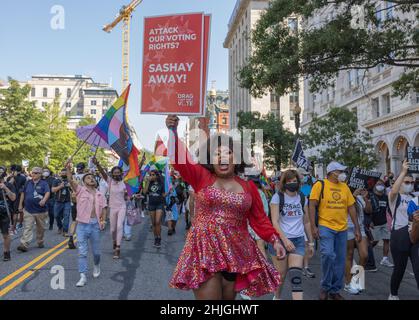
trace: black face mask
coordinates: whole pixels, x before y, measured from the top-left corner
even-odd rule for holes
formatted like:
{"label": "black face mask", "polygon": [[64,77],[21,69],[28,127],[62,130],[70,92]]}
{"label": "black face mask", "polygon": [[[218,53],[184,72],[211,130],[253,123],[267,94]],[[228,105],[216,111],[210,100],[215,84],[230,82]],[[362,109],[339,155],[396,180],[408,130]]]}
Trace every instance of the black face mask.
{"label": "black face mask", "polygon": [[117,181],[122,181],[122,176],[118,175],[119,176],[113,175],[112,178]]}
{"label": "black face mask", "polygon": [[295,192],[299,190],[299,186],[298,182],[294,182],[292,183],[288,183],[284,185],[284,188],[289,191],[291,192]]}
{"label": "black face mask", "polygon": [[67,175],[61,175],[61,177],[63,180],[67,179]]}

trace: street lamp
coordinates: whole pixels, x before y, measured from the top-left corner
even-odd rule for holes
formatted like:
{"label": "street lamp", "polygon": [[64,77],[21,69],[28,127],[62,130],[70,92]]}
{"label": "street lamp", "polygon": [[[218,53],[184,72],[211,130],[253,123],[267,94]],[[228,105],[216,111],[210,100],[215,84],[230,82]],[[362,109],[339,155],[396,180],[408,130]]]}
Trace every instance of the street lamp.
{"label": "street lamp", "polygon": [[297,103],[294,109],[294,116],[296,132],[297,137],[299,136],[300,122],[300,117],[302,110],[298,103]]}
{"label": "street lamp", "polygon": [[216,99],[217,93],[215,89],[214,88],[210,90],[209,99],[209,110],[210,120],[208,128],[209,128],[210,134],[212,134],[216,133],[217,126],[216,111]]}

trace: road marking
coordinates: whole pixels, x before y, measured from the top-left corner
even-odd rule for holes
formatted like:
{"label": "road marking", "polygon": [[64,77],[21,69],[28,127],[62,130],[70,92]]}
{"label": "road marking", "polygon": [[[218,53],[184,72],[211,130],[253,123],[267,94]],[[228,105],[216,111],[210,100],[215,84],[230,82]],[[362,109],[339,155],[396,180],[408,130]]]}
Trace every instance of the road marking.
{"label": "road marking", "polygon": [[[9,285],[0,291],[0,298],[2,297],[15,288],[28,278],[38,270],[50,262],[55,258],[64,252],[64,251],[68,250],[70,250],[66,247],[57,251],[50,256],[32,269],[14,281]],[[74,243],[76,244],[77,242],[75,239]],[[62,243],[57,246],[58,247],[62,245]],[[63,241],[67,243],[68,240]],[[54,249],[54,248],[50,250],[50,251]]]}
{"label": "road marking", "polygon": [[12,273],[1,280],[0,281],[0,286],[4,285],[6,283],[27,269],[50,254],[68,242],[68,238],[62,242],[46,252],[36,258],[32,260],[28,263]]}

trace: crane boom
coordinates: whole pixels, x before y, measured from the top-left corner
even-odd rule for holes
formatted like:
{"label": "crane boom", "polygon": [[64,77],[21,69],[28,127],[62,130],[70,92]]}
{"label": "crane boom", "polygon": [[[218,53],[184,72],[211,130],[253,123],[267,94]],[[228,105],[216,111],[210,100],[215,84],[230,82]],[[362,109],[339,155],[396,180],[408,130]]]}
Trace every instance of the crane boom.
{"label": "crane boom", "polygon": [[122,30],[122,37],[123,35],[122,44],[122,91],[128,86],[129,82],[129,68],[130,46],[130,29],[131,17],[133,12],[136,8],[143,0],[134,0],[127,6],[123,6],[120,11],[118,15],[113,22],[103,27],[103,31],[110,33],[121,21],[123,21]]}

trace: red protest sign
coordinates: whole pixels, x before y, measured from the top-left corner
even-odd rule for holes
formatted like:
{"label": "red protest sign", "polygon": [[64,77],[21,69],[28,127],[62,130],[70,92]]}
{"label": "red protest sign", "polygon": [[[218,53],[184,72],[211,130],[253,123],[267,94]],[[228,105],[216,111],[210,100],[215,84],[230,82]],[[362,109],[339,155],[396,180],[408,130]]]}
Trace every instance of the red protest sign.
{"label": "red protest sign", "polygon": [[202,98],[204,83],[203,75],[204,71],[204,14],[185,14],[145,18],[144,27],[144,55],[143,60],[141,112],[151,114],[164,114],[197,115],[201,114],[203,109]]}
{"label": "red protest sign", "polygon": [[204,54],[203,75],[203,82],[204,84],[202,88],[202,103],[201,116],[205,116],[206,97],[208,78],[208,73],[209,55],[210,41],[211,19],[211,15],[205,15],[204,18]]}

